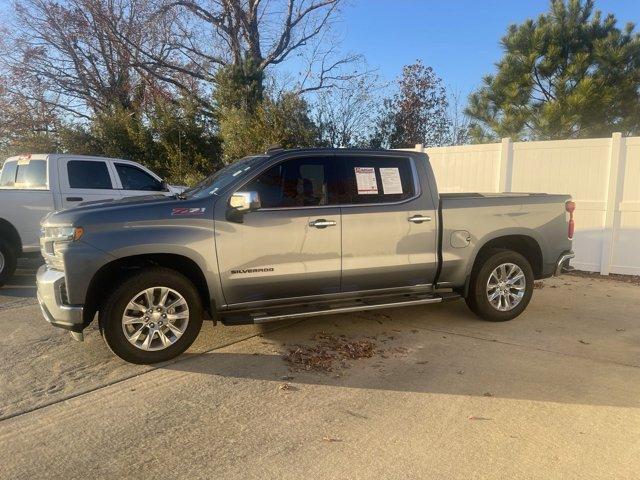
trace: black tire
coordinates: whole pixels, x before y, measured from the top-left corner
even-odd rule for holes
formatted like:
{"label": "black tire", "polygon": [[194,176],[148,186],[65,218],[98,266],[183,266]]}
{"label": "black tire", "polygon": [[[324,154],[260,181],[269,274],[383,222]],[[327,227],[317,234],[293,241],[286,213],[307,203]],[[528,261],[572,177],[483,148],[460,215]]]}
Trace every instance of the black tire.
{"label": "black tire", "polygon": [[16,250],[12,244],[3,239],[0,239],[0,287],[4,285],[14,274],[17,266],[17,258],[18,256]]}
{"label": "black tire", "polygon": [[[138,364],[151,364],[165,361],[173,358],[184,352],[195,340],[199,333],[202,323],[202,303],[196,287],[183,275],[173,270],[164,268],[147,268],[127,279],[109,295],[100,311],[99,318],[100,328],[107,344],[113,353],[128,362]],[[160,350],[144,350],[131,344],[123,332],[122,319],[126,307],[137,293],[153,287],[167,287],[179,293],[185,300],[189,309],[188,322],[183,334],[173,344]]]}
{"label": "black tire", "polygon": [[[475,266],[471,277],[468,294],[465,300],[471,311],[484,320],[495,322],[508,321],[520,315],[526,308],[532,297],[534,286],[534,277],[532,267],[526,258],[514,251],[502,249],[493,249],[478,259],[479,264]],[[489,277],[498,266],[509,263],[518,266],[524,274],[524,294],[519,303],[509,310],[502,311],[495,307],[489,300],[487,292],[487,285]]]}

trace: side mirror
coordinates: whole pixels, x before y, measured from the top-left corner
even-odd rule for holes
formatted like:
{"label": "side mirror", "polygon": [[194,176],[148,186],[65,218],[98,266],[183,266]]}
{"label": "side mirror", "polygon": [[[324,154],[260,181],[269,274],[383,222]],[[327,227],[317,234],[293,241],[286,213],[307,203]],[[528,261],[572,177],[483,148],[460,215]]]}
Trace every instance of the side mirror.
{"label": "side mirror", "polygon": [[245,213],[259,209],[261,206],[259,196],[257,192],[253,191],[238,191],[231,195],[230,202],[230,207],[237,211],[241,213]]}
{"label": "side mirror", "polygon": [[162,180],[160,184],[160,187],[161,191],[169,192],[170,190],[168,183],[164,180]]}

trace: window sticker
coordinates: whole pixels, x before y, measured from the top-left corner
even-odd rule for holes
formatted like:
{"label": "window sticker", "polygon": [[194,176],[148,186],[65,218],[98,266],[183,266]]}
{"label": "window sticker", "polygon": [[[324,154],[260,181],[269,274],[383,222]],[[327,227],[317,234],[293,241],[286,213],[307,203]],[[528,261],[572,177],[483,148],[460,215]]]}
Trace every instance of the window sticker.
{"label": "window sticker", "polygon": [[354,167],[356,178],[358,194],[378,194],[378,189],[377,185],[375,172],[375,168],[371,167]]}
{"label": "window sticker", "polygon": [[403,194],[402,184],[398,168],[380,168],[380,174],[382,182],[383,190],[384,194]]}

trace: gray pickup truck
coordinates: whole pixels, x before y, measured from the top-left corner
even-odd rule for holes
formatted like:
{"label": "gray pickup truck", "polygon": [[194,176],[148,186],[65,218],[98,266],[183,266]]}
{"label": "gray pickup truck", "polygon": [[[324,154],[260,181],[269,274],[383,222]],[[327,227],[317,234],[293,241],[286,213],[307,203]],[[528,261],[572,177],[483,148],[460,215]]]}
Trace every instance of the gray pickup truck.
{"label": "gray pickup truck", "polygon": [[42,224],[41,250],[46,262],[37,273],[38,299],[47,322],[68,330],[77,341],[97,314],[100,329],[113,353],[132,363],[152,363],[171,359],[188,348],[197,336],[204,318],[227,325],[254,324],[319,315],[434,303],[463,298],[478,317],[491,321],[508,321],[523,312],[532,297],[534,279],[549,277],[570,267],[574,205],[569,196],[529,193],[489,194],[439,194],[428,157],[423,153],[381,150],[303,149],[270,151],[265,154],[247,157],[220,170],[194,188],[173,197],[150,196],[86,204],[47,215]]}

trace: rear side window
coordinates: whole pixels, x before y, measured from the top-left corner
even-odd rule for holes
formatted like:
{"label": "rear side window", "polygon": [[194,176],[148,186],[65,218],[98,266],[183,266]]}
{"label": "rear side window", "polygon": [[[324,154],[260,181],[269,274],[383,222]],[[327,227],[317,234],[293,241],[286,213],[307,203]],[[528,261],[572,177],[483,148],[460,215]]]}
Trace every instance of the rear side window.
{"label": "rear side window", "polygon": [[113,189],[106,162],[100,161],[72,160],[67,163],[67,170],[70,188],[89,189]]}
{"label": "rear side window", "polygon": [[46,160],[28,160],[26,159],[15,162],[9,162],[5,164],[0,179],[0,187],[10,187],[18,189],[47,189],[47,164]]}
{"label": "rear side window", "polygon": [[161,182],[139,168],[134,166],[120,163],[115,163],[116,169],[121,181],[123,189],[128,190],[155,191],[160,191],[164,189]]}
{"label": "rear side window", "polygon": [[329,205],[339,204],[343,201],[346,191],[338,173],[334,159],[330,157],[305,157],[288,160],[272,167],[245,185],[242,190],[259,192],[262,208],[282,208]]}
{"label": "rear side window", "polygon": [[17,168],[17,162],[13,161],[11,162],[5,162],[0,177],[0,187],[14,187]]}
{"label": "rear side window", "polygon": [[411,165],[408,158],[354,156],[344,158],[345,172],[348,188],[348,203],[355,204],[371,204],[403,201],[416,195]]}

